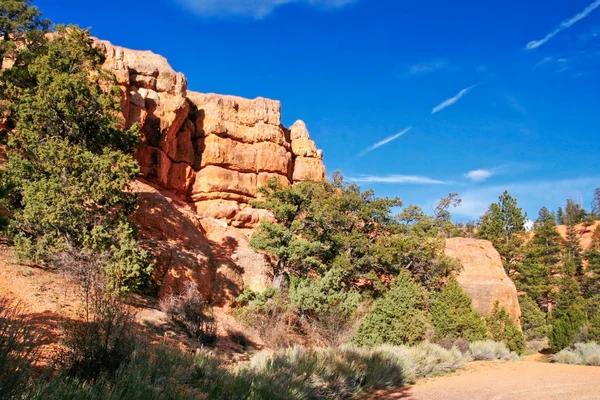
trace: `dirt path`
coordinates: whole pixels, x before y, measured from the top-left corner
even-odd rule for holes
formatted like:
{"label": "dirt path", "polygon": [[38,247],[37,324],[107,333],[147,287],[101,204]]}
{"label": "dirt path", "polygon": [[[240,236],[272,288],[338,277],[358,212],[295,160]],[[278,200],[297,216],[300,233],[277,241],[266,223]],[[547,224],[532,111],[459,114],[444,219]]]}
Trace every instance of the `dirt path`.
{"label": "dirt path", "polygon": [[583,400],[600,399],[600,367],[592,367],[545,363],[528,361],[518,362],[475,362],[468,364],[465,369],[449,375],[422,380],[415,385],[402,390],[379,395],[372,398],[383,399],[440,400],[517,400],[521,399],[534,400],[559,400],[572,399]]}

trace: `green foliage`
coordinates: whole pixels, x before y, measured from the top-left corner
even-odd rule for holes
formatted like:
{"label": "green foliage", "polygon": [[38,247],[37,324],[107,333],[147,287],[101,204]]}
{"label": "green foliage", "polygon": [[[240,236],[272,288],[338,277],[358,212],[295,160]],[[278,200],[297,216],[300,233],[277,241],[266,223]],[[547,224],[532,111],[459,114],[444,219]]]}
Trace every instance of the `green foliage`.
{"label": "green foliage", "polygon": [[525,337],[505,309],[500,307],[499,302],[496,302],[492,313],[486,317],[486,322],[489,335],[493,341],[505,343],[510,350],[516,352],[517,354],[521,354],[525,351],[526,347]]}
{"label": "green foliage", "polygon": [[[444,242],[435,221],[425,216],[418,207],[408,207],[397,217],[392,216],[391,209],[402,205],[399,199],[375,198],[373,191],[362,192],[358,186],[346,184],[340,174],[335,174],[330,182],[303,182],[284,190],[274,180],[261,190],[266,196],[266,201],[254,205],[273,211],[278,222],[264,222],[250,240],[253,247],[277,256],[278,262],[275,275],[304,277],[310,272],[320,276],[332,269],[337,269],[343,278],[344,290],[354,289],[376,293],[385,290],[379,278],[383,274],[396,274],[403,269],[410,269],[421,282],[434,284],[458,266],[443,256]],[[447,208],[456,200],[452,198],[449,204],[439,209],[439,221],[447,219]]]}
{"label": "green foliage", "polygon": [[454,278],[450,278],[446,286],[433,296],[430,309],[432,321],[436,337],[440,339],[449,338],[462,338],[468,341],[475,341],[487,339],[486,327],[485,323],[480,314],[472,308],[472,301]]}
{"label": "green foliage", "polygon": [[387,293],[376,301],[372,309],[360,326],[354,340],[358,346],[373,346],[387,343],[395,345],[414,344],[425,339],[425,335],[431,324],[427,310],[428,295],[426,290],[410,276],[409,272],[401,272],[395,280]]}
{"label": "green foliage", "polygon": [[333,269],[328,271],[321,277],[315,279],[309,278],[292,277],[288,295],[292,305],[296,306],[302,314],[307,313],[319,314],[327,311],[332,307],[337,307],[345,314],[349,317],[356,311],[360,304],[361,300],[360,293],[353,289],[346,291],[344,288],[344,271],[337,269]]}
{"label": "green foliage", "polygon": [[521,321],[521,325],[527,341],[547,338],[552,327],[547,323],[546,314],[539,308],[538,304],[527,295],[521,295],[519,298],[519,302],[522,313]]}
{"label": "green foliage", "polygon": [[587,323],[586,315],[579,305],[573,303],[566,311],[562,311],[555,316],[553,314],[553,328],[550,337],[550,344],[551,348],[555,353],[567,347],[573,343],[576,336]]}
{"label": "green foliage", "polygon": [[85,250],[107,259],[106,272],[111,278],[111,288],[117,290],[135,289],[149,277],[151,266],[148,254],[137,246],[135,229],[127,218],[136,207],[136,195],[127,190],[130,183],[139,173],[139,167],[132,154],[139,140],[136,126],[123,130],[117,117],[120,107],[120,93],[113,76],[102,69],[103,55],[93,47],[89,33],[74,27],[59,27],[49,42],[25,65],[15,65],[5,77],[5,85],[2,91],[2,104],[7,107],[14,129],[9,136],[7,150],[9,161],[6,171],[7,179],[15,185],[11,195],[14,217],[11,225],[18,254],[37,263],[51,263],[58,252]]}
{"label": "green foliage", "polygon": [[525,233],[525,223],[527,215],[522,213],[522,209],[517,206],[517,200],[506,191],[499,197],[499,202],[491,204],[488,210],[481,219],[478,234],[479,238],[491,241],[502,257],[505,263],[507,269],[515,260],[523,243],[523,238],[518,234]]}

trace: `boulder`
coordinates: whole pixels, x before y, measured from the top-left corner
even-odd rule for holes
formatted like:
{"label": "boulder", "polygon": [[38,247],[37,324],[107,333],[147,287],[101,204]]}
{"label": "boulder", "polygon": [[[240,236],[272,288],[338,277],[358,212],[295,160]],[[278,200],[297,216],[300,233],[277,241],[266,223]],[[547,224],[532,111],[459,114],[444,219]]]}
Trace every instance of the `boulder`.
{"label": "boulder", "polygon": [[446,239],[446,247],[445,254],[450,257],[458,259],[464,267],[457,275],[457,280],[461,286],[471,298],[475,309],[485,316],[489,315],[492,311],[496,301],[506,310],[515,322],[520,323],[521,314],[516,287],[505,271],[499,254],[493,246],[491,242],[484,240],[460,238]]}

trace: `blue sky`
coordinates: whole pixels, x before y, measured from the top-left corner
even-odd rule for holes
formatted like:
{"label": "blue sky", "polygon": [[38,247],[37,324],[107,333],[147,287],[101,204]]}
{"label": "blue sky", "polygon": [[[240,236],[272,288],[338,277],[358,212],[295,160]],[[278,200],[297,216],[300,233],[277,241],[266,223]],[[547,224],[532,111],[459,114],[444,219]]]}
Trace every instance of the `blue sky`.
{"label": "blue sky", "polygon": [[190,90],[254,97],[259,96],[282,100],[283,123],[289,126],[297,119],[304,120],[319,148],[323,148],[328,172],[338,170],[380,196],[398,196],[407,204],[419,204],[428,212],[437,199],[456,190],[465,201],[454,213],[457,220],[475,219],[507,188],[533,218],[542,204],[554,209],[572,196],[589,208],[594,187],[600,187],[600,0],[526,0],[519,2],[467,0],[431,0],[427,2],[388,0],[38,0],[34,3],[53,21],[91,27],[93,35],[133,49],[148,49],[166,56],[175,69],[187,74]]}

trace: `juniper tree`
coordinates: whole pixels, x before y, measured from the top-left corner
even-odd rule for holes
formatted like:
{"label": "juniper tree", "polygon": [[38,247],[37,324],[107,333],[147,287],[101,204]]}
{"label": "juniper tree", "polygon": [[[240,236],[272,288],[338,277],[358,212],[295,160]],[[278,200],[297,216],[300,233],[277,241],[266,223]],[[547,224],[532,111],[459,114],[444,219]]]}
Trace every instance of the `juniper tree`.
{"label": "juniper tree", "polygon": [[136,195],[127,189],[140,170],[132,154],[139,140],[136,126],[126,130],[121,129],[121,121],[117,117],[120,111],[120,93],[113,76],[102,69],[103,55],[93,47],[89,33],[76,27],[59,27],[49,42],[25,65],[15,65],[10,70],[27,70],[27,79],[20,73],[6,73],[2,100],[11,110],[14,127],[8,138],[7,150],[9,162],[5,171],[15,188],[11,195],[14,207],[13,231],[18,254],[37,263],[51,263],[56,254],[73,250],[105,256],[108,261],[105,267],[114,289],[137,287],[149,276],[150,266],[147,253],[138,247],[135,237],[136,230],[128,218],[136,207]]}

